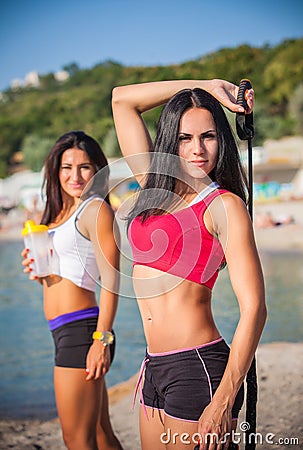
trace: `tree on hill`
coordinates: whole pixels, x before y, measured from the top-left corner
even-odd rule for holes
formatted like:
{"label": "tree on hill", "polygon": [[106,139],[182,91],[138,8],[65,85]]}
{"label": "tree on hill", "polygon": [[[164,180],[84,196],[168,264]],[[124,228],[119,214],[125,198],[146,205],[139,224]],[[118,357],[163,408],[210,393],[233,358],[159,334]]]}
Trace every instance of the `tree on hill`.
{"label": "tree on hill", "polygon": [[36,135],[27,135],[24,140],[21,148],[23,155],[23,160],[26,167],[34,172],[38,172],[42,169],[44,161],[50,150],[53,145],[53,141],[51,139],[43,137]]}

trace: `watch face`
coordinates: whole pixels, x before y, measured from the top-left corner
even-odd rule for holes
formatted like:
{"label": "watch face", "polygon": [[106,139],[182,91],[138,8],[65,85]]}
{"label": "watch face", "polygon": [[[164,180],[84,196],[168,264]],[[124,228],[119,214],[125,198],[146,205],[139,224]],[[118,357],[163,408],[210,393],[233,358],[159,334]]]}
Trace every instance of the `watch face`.
{"label": "watch face", "polygon": [[114,339],[114,335],[110,332],[107,331],[102,333],[102,337],[101,340],[103,344],[108,345],[113,343]]}

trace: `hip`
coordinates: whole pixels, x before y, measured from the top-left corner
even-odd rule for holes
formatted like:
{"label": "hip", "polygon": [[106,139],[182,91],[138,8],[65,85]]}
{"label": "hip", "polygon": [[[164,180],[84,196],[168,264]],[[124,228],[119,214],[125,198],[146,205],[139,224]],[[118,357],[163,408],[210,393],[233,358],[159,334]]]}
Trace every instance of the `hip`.
{"label": "hip", "polygon": [[[98,308],[91,308],[74,313],[64,315],[49,322],[49,323],[55,346],[55,365],[59,367],[86,369],[86,358],[93,341],[92,333],[96,330],[98,319]],[[115,340],[109,347],[111,359],[111,363],[113,361],[115,350]]]}

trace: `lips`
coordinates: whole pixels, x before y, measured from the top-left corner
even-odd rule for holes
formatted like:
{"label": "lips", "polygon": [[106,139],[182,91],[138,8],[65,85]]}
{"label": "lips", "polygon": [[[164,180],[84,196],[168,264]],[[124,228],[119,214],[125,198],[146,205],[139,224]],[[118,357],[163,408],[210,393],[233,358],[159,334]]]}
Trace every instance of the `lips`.
{"label": "lips", "polygon": [[71,184],[69,185],[71,189],[81,189],[83,186],[83,184]]}
{"label": "lips", "polygon": [[204,167],[205,165],[208,161],[206,160],[201,160],[197,161],[191,161],[192,164],[198,167]]}

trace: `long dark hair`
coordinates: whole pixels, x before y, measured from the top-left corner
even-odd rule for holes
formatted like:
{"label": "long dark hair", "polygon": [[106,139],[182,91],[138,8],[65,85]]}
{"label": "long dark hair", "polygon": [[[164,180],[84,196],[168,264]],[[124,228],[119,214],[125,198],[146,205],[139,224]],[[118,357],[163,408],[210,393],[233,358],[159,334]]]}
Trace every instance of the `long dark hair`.
{"label": "long dark hair", "polygon": [[102,168],[101,176],[95,175],[92,182],[88,183],[89,187],[85,192],[84,198],[96,193],[102,196],[109,204],[108,191],[108,179],[109,175],[108,162],[100,146],[96,140],[86,134],[82,131],[71,131],[62,135],[55,143],[46,159],[44,167],[44,174],[43,187],[46,197],[46,203],[41,222],[43,224],[48,224],[54,221],[62,209],[63,203],[59,178],[59,172],[61,163],[62,155],[67,149],[76,148],[85,151],[94,167],[96,173]]}
{"label": "long dark hair", "polygon": [[[187,110],[194,108],[204,108],[212,114],[216,127],[218,143],[218,154],[216,166],[208,176],[212,181],[216,181],[221,188],[229,190],[237,195],[247,204],[247,197],[248,187],[246,175],[241,163],[237,146],[233,133],[223,109],[218,101],[207,92],[199,88],[185,89],[179,92],[171,98],[163,109],[159,121],[154,146],[151,155],[151,162],[144,186],[139,193],[135,204],[128,216],[128,225],[134,217],[140,216],[143,221],[152,215],[159,215],[164,213],[171,202],[172,194],[175,190],[180,172],[178,161],[179,129],[182,116]],[[176,164],[172,164],[172,154],[173,159]]]}

